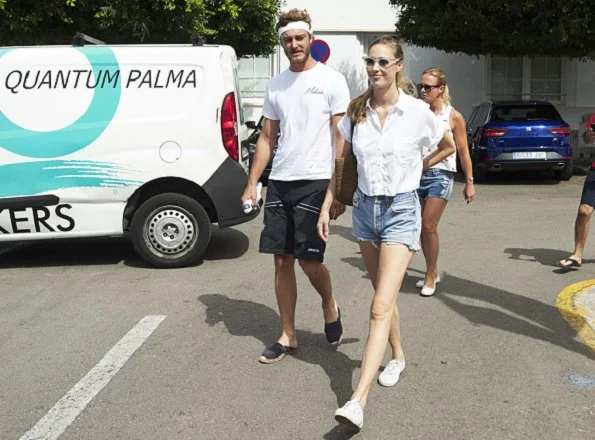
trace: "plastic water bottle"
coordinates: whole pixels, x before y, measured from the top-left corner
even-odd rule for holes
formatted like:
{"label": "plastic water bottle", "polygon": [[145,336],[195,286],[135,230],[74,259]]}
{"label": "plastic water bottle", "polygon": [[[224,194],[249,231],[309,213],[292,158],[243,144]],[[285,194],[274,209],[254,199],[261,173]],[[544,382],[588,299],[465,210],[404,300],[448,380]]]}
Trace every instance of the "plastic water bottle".
{"label": "plastic water bottle", "polygon": [[251,199],[248,200],[243,203],[243,210],[245,214],[249,214],[254,209],[258,209],[258,203],[262,198],[262,183],[258,182],[256,186],[257,198],[257,204],[256,208],[254,207]]}

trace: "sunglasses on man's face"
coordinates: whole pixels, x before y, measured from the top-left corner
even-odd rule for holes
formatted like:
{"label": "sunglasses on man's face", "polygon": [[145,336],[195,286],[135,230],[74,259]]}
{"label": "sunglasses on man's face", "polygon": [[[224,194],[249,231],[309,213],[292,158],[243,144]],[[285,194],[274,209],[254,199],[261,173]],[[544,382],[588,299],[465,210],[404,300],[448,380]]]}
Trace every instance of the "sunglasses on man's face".
{"label": "sunglasses on man's face", "polygon": [[385,69],[389,67],[392,63],[396,61],[397,62],[401,60],[394,58],[379,57],[363,56],[362,58],[367,68],[372,68],[377,63],[380,68]]}
{"label": "sunglasses on man's face", "polygon": [[442,86],[440,85],[435,85],[423,84],[419,84],[419,86],[420,90],[426,93],[429,93],[433,88],[437,88]]}

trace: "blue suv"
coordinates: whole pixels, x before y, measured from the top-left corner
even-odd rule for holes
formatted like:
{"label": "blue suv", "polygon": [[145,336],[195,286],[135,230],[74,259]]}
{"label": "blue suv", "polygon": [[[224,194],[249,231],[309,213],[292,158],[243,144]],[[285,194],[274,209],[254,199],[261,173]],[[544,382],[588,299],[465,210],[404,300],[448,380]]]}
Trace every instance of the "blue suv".
{"label": "blue suv", "polygon": [[573,169],[570,126],[562,118],[554,106],[547,101],[492,101],[481,103],[475,107],[467,123],[467,134],[474,172],[474,177],[478,182],[488,178],[488,172],[514,170],[553,170],[557,180],[568,180],[572,177]]}

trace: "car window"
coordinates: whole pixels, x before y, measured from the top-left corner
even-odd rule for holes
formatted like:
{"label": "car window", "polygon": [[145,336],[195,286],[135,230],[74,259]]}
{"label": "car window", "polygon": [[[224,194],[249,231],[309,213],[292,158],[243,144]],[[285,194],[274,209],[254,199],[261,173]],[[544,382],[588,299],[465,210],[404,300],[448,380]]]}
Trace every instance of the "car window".
{"label": "car window", "polygon": [[556,120],[561,120],[560,115],[554,107],[550,105],[528,105],[507,105],[494,107],[491,118],[491,121],[518,122],[543,121]]}
{"label": "car window", "polygon": [[478,111],[478,107],[474,107],[474,108],[467,122],[467,126],[469,127],[473,127],[474,125],[474,121],[476,118]]}
{"label": "car window", "polygon": [[485,124],[489,111],[489,106],[485,105],[482,105],[478,110],[477,118],[474,122],[476,126],[480,126],[484,124]]}

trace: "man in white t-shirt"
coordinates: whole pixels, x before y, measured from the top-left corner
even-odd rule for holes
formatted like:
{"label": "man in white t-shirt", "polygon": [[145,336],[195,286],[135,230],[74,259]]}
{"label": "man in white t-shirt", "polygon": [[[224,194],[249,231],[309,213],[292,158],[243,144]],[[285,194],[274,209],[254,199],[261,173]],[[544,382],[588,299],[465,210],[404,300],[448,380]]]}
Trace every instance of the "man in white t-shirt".
{"label": "man in white t-shirt", "polygon": [[[260,240],[260,252],[274,254],[276,295],[280,314],[282,333],[279,340],[264,350],[259,360],[263,363],[274,363],[296,350],[295,314],[297,295],[295,264],[296,259],[322,299],[326,339],[331,344],[339,344],[343,335],[339,308],[333,296],[330,275],[323,263],[325,243],[318,237],[316,227],[321,206],[324,200],[333,169],[335,153],[334,146],[341,150],[343,142],[337,130],[337,124],[347,109],[350,99],[347,84],[343,75],[316,61],[310,56],[310,46],[313,39],[310,18],[306,12],[294,9],[279,16],[277,28],[283,49],[290,62],[290,68],[269,80],[265,94],[263,113],[265,120],[261,134],[256,144],[256,150],[246,189],[242,197],[242,202],[250,200],[256,205],[256,184],[269,160],[279,132],[278,146],[269,178],[264,213],[264,224]],[[336,218],[346,210],[344,206],[335,201],[330,215]]]}

